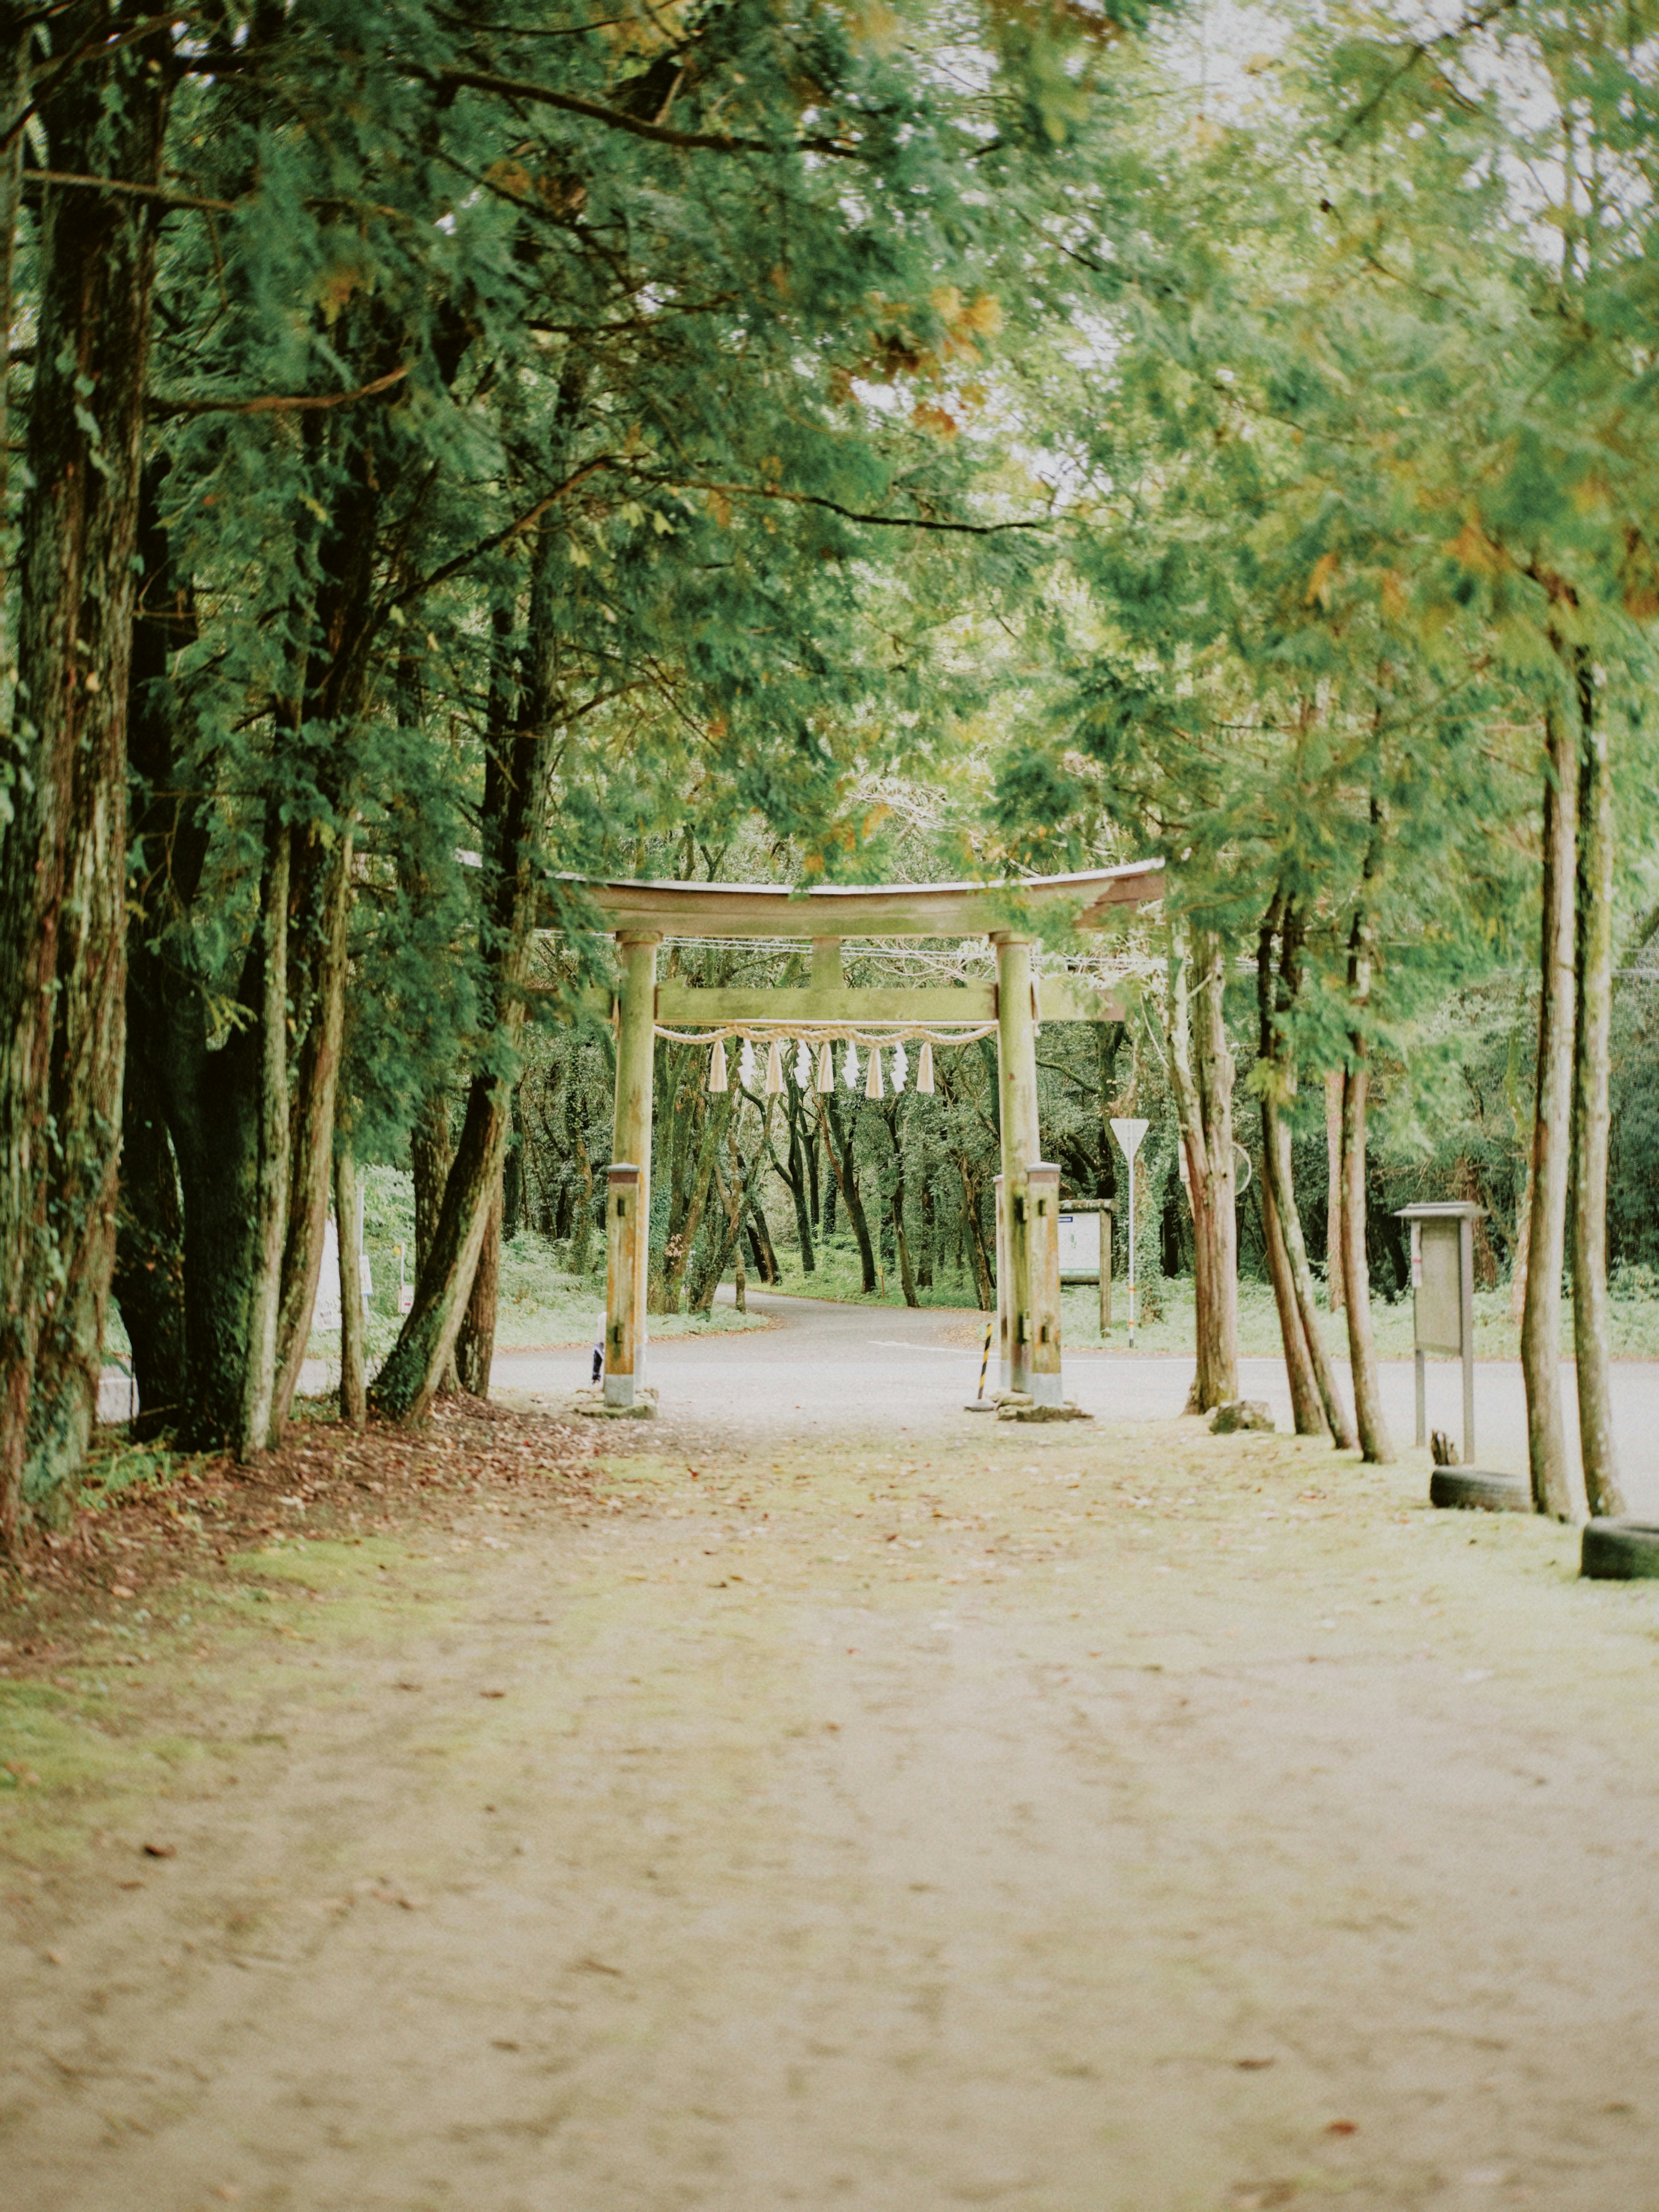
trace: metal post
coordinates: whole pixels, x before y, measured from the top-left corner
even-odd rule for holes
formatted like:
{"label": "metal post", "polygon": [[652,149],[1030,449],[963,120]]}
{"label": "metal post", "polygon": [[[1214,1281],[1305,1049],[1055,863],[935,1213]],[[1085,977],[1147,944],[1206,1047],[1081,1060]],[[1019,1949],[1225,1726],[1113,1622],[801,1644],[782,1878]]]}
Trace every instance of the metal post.
{"label": "metal post", "polygon": [[1111,1326],[1112,1213],[1103,1207],[1100,1217],[1099,1327],[1103,1340],[1109,1334]]}
{"label": "metal post", "polygon": [[[618,933],[623,970],[618,997],[617,1089],[612,1157],[617,1166],[627,1165],[637,1175],[637,1188],[624,1207],[618,1209],[615,1190],[609,1194],[607,1227],[610,1250],[607,1279],[605,1401],[617,1406],[631,1406],[645,1386],[647,1335],[646,1301],[648,1286],[650,1201],[657,933]],[[620,1370],[615,1350],[619,1341],[628,1346],[629,1365]],[[625,1237],[629,1248],[624,1261],[617,1252],[618,1241]]]}
{"label": "metal post", "polygon": [[1030,1389],[1033,1326],[1027,1173],[1039,1153],[1030,939],[1006,933],[993,933],[998,958],[998,1011],[1002,1169],[1005,1189],[1009,1285],[1009,1389],[1024,1393]]}
{"label": "metal post", "polygon": [[1460,1220],[1460,1297],[1463,1396],[1464,1465],[1472,1468],[1475,1463],[1474,1423],[1474,1336],[1473,1257],[1473,1220],[1467,1216]]}
{"label": "metal post", "polygon": [[1136,1316],[1135,1308],[1135,1158],[1132,1152],[1128,1162],[1127,1202],[1128,1212],[1127,1232],[1127,1342],[1130,1348],[1133,1348]]}

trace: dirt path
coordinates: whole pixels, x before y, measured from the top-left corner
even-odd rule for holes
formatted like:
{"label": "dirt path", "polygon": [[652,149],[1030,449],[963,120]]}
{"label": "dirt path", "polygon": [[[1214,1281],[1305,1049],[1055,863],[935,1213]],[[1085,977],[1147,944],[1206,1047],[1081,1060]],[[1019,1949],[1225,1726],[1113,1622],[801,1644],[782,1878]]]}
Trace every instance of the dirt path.
{"label": "dirt path", "polygon": [[410,1544],[289,1541],[262,1561],[273,1602],[150,1667],[158,1733],[119,1796],[83,1811],[99,1838],[13,1858],[13,1931],[0,1954],[0,2207],[25,2212],[652,2212],[1008,2206],[1022,2212],[1231,2212],[1292,2204],[1648,2212],[1659,2206],[1659,1589],[1577,1583],[1570,1531],[1419,1511],[1420,1474],[1370,1474],[1291,1440],[1204,1438],[1193,1423],[1031,1430],[963,1421],[951,1436],[779,1443],[716,1464],[705,1428],[622,1429],[599,1504],[575,1512],[478,1497],[450,1530]]}

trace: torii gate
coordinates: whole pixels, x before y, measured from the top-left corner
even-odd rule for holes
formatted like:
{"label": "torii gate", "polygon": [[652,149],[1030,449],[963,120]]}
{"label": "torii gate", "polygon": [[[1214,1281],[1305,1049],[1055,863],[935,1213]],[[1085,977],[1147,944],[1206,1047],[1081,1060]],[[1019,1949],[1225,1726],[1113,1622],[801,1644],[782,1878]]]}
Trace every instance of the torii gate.
{"label": "torii gate", "polygon": [[[997,1179],[997,1278],[1001,1382],[1044,1405],[1062,1402],[1058,1233],[1060,1168],[1040,1158],[1034,1036],[1038,1022],[1121,1019],[1121,1002],[1085,978],[1036,975],[1031,963],[1032,933],[1007,923],[1045,908],[1066,912],[1075,928],[1103,927],[1109,908],[1152,902],[1163,896],[1163,864],[1158,861],[1010,883],[818,887],[803,894],[785,886],[621,881],[584,885],[618,944],[620,976],[614,994],[594,994],[594,1011],[610,1013],[617,1026],[617,1085],[611,1166],[608,1176],[605,1403],[622,1410],[636,1406],[646,1382],[654,1043],[659,1031],[736,1030],[760,1042],[810,1037],[826,1025],[880,1033],[876,1047],[939,1028],[982,1035],[994,1024],[998,1036],[1002,1173]],[[790,937],[811,943],[811,982],[805,988],[700,988],[656,981],[657,948],[664,938]],[[988,937],[996,948],[997,982],[927,988],[848,988],[842,977],[842,939],[902,937]]]}

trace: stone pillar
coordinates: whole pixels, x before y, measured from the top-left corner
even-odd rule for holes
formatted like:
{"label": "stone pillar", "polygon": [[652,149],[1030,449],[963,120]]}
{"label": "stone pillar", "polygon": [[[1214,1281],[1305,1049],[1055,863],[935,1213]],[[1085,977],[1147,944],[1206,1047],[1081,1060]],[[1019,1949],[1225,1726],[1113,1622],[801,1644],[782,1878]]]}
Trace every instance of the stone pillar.
{"label": "stone pillar", "polygon": [[[630,1407],[645,1387],[647,1334],[646,1299],[648,1287],[650,1207],[657,933],[619,933],[622,971],[618,1002],[617,1081],[611,1187],[607,1204],[608,1241],[605,1402]],[[623,1346],[626,1368],[615,1364],[617,1346]],[[624,1169],[635,1181],[620,1185],[616,1177]]]}
{"label": "stone pillar", "polygon": [[617,1160],[609,1168],[607,1191],[607,1275],[604,1391],[605,1404],[627,1408],[635,1405],[636,1385],[642,1384],[641,1302],[635,1298],[635,1284],[644,1239],[638,1234],[643,1177],[638,1164]]}
{"label": "stone pillar", "polygon": [[1059,1243],[1060,1168],[1056,1164],[1036,1161],[1028,1170],[1026,1200],[1028,1262],[1030,1279],[1030,1327],[1026,1363],[1028,1390],[1036,1404],[1058,1406],[1062,1402]]}
{"label": "stone pillar", "polygon": [[1035,1052],[1034,1000],[1030,938],[994,932],[998,959],[998,1004],[1002,1177],[1006,1214],[1006,1307],[1010,1322],[1008,1389],[1024,1392],[1031,1388],[1030,1349],[1034,1337],[1027,1176],[1039,1152]]}

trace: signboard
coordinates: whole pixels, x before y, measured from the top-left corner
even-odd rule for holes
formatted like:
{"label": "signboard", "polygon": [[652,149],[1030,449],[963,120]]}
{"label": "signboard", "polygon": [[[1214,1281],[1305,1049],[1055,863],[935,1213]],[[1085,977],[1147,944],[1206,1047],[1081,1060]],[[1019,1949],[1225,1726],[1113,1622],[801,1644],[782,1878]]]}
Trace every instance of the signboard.
{"label": "signboard", "polygon": [[1099,1275],[1101,1248],[1101,1214],[1097,1212],[1068,1212],[1062,1210],[1058,1217],[1060,1273],[1062,1282],[1072,1279],[1095,1280]]}
{"label": "signboard", "polygon": [[1412,1225],[1415,1345],[1425,1351],[1457,1354],[1462,1351],[1460,1221],[1455,1218],[1413,1222]]}

